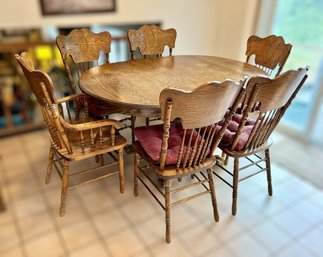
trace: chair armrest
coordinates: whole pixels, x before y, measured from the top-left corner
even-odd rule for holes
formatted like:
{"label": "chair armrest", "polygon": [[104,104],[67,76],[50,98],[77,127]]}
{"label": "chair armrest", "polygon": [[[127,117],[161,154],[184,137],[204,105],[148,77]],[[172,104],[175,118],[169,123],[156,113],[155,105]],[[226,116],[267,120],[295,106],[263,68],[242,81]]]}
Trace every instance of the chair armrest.
{"label": "chair armrest", "polygon": [[82,123],[76,124],[72,124],[68,123],[61,117],[60,116],[60,120],[62,124],[66,129],[74,131],[81,131],[93,129],[102,128],[108,126],[112,126],[117,129],[122,127],[122,124],[118,121],[112,119],[104,120],[99,120]]}
{"label": "chair armrest", "polygon": [[87,97],[83,94],[76,94],[72,95],[64,97],[57,99],[57,104],[62,104],[62,103],[70,101],[75,99],[82,98],[82,97],[86,98]]}

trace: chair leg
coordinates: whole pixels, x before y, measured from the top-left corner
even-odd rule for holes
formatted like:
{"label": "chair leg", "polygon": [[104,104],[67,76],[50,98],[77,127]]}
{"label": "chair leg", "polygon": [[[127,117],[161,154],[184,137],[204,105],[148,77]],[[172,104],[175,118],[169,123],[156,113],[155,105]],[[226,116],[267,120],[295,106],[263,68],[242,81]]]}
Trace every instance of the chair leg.
{"label": "chair leg", "polygon": [[171,242],[171,206],[170,202],[171,202],[170,194],[171,180],[167,179],[166,181],[165,179],[165,213],[166,231],[166,242],[169,243]]}
{"label": "chair leg", "polygon": [[45,180],[45,183],[48,184],[49,184],[51,178],[52,168],[54,156],[54,151],[53,147],[50,147],[49,155],[49,159],[47,169]]}
{"label": "chair leg", "polygon": [[104,157],[101,153],[101,155],[99,155],[99,158],[100,166],[103,166],[104,164]]}
{"label": "chair leg", "polygon": [[232,196],[233,200],[232,205],[232,215],[235,216],[237,211],[237,200],[238,190],[239,168],[239,158],[234,158],[234,163],[233,180],[233,192]]}
{"label": "chair leg", "polygon": [[2,195],[1,187],[0,189],[0,212],[5,210],[6,209],[5,205]]}
{"label": "chair leg", "polygon": [[131,129],[132,143],[131,141],[132,145],[135,141],[135,136],[134,132],[136,119],[136,116],[131,116]]}
{"label": "chair leg", "polygon": [[60,209],[59,213],[62,218],[65,214],[66,196],[67,192],[68,180],[69,175],[68,172],[69,165],[68,161],[64,160],[63,161],[63,170],[62,179],[61,196],[61,200]]}
{"label": "chair leg", "polygon": [[149,126],[150,121],[148,116],[147,118],[146,116],[146,126]]}
{"label": "chair leg", "polygon": [[229,157],[229,155],[225,155],[224,164],[224,165],[228,165]]}
{"label": "chair leg", "polygon": [[268,185],[268,192],[269,196],[272,196],[273,191],[272,190],[271,173],[270,155],[269,149],[267,149],[265,150],[266,164],[267,179]]}
{"label": "chair leg", "polygon": [[120,193],[124,193],[124,187],[125,189],[124,182],[124,166],[123,153],[123,149],[119,149],[118,152],[118,156],[119,172],[119,179],[120,189]]}
{"label": "chair leg", "polygon": [[213,170],[209,169],[207,171],[209,183],[209,185],[211,196],[213,209],[214,219],[217,223],[219,220],[219,215],[217,206],[216,195],[215,191],[214,184],[212,176],[212,171]]}
{"label": "chair leg", "polygon": [[135,151],[134,156],[134,196],[136,196],[137,197],[139,193],[138,187],[138,183],[139,169],[139,156]]}

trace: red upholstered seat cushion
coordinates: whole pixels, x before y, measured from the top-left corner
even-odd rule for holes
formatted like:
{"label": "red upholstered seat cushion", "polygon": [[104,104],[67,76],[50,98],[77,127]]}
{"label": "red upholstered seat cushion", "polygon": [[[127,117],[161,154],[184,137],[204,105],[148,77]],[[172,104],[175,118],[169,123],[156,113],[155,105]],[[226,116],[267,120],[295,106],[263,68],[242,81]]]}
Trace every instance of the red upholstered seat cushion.
{"label": "red upholstered seat cushion", "polygon": [[[221,141],[222,144],[228,145],[232,144],[235,135],[237,131],[242,118],[242,115],[238,114],[235,114],[229,124],[225,132]],[[237,143],[235,147],[235,150],[242,150],[245,146],[248,140],[250,134],[256,122],[252,119],[247,119],[245,123],[245,125]],[[221,128],[224,123],[224,118],[217,126],[217,132],[219,132]]]}
{"label": "red upholstered seat cushion", "polygon": [[[159,161],[162,141],[163,131],[163,124],[159,125],[138,127],[133,130],[138,140],[145,151],[152,160],[157,162]],[[184,134],[184,131],[180,123],[175,122],[171,124],[169,132],[168,146],[166,158],[166,165],[176,164],[180,147],[181,142]],[[192,139],[191,146],[193,146],[196,140],[201,140],[201,136],[194,130],[194,133]],[[185,145],[187,144],[193,130],[187,130],[185,141]],[[184,154],[186,150],[186,147],[184,147]]]}

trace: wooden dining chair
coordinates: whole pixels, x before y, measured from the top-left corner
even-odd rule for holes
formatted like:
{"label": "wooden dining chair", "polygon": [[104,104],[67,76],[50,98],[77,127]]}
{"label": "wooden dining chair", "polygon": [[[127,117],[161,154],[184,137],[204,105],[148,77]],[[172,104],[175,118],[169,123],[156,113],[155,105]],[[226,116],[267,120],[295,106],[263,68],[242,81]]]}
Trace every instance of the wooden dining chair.
{"label": "wooden dining chair", "polygon": [[[109,63],[109,54],[111,50],[111,36],[109,32],[94,33],[85,28],[80,29],[74,29],[67,35],[58,35],[56,39],[56,43],[59,49],[70,84],[72,93],[74,94],[81,91],[78,87],[78,81],[81,75],[90,68],[100,65],[99,64],[100,53],[104,53],[103,63]],[[98,118],[107,117],[114,112],[110,109],[98,105],[88,98],[87,102],[89,114],[94,117]],[[123,125],[119,130],[127,128],[134,128],[135,117],[126,117],[119,120]]]}
{"label": "wooden dining chair", "polygon": [[[269,75],[278,76],[281,72],[288,58],[292,48],[292,44],[286,44],[283,37],[279,36],[271,35],[267,37],[263,38],[253,35],[248,38],[247,44],[246,57],[246,62],[252,63],[263,70]],[[252,56],[254,56],[253,62],[251,62]]]}
{"label": "wooden dining chair", "polygon": [[[163,124],[135,128],[135,134],[138,140],[133,145],[135,154],[134,161],[134,195],[138,197],[138,182],[140,180],[165,211],[166,231],[166,242],[171,243],[171,207],[210,193],[212,202],[215,222],[219,220],[212,174],[212,168],[215,164],[216,158],[213,153],[221,139],[223,133],[233,114],[232,110],[228,111],[231,106],[235,107],[234,100],[242,98],[243,90],[241,86],[231,81],[226,81],[222,83],[211,82],[202,86],[191,92],[175,89],[164,89],[160,95],[160,102]],[[217,129],[217,123],[226,115],[224,127],[220,130]],[[195,193],[187,197],[179,199],[177,194],[182,192]],[[176,181],[186,176],[192,176],[186,183]],[[164,182],[164,188],[160,188],[154,177]],[[199,192],[194,191],[193,187],[199,187]],[[172,202],[172,197],[176,195],[177,200]],[[160,201],[159,197],[163,197],[165,202]]]}
{"label": "wooden dining chair", "polygon": [[[24,52],[20,55],[16,54],[15,57],[20,65],[38,102],[49,132],[51,147],[50,145],[49,160],[45,181],[46,183],[50,183],[52,168],[55,168],[62,180],[61,191],[60,216],[65,216],[65,206],[67,191],[80,185],[86,184],[115,174],[119,174],[119,184],[120,192],[124,193],[124,184],[123,151],[126,144],[126,139],[119,135],[115,130],[122,126],[120,122],[113,120],[100,120],[81,123],[73,118],[74,111],[72,102],[80,97],[80,95],[74,95],[59,99],[56,99],[53,93],[53,82],[47,74],[35,69],[31,60],[28,54]],[[95,157],[95,162],[89,167],[91,160],[86,163],[82,163],[82,170],[69,171],[69,167],[70,163],[84,160]],[[110,160],[105,160],[104,154],[109,153],[114,157]],[[102,173],[97,173],[99,168]],[[92,177],[88,176],[91,171]],[[77,179],[82,176],[82,179]]]}
{"label": "wooden dining chair", "polygon": [[[266,171],[268,184],[268,195],[272,195],[270,156],[269,150],[272,143],[270,136],[273,132],[299,90],[307,78],[307,74],[308,68],[301,68],[297,70],[291,70],[273,79],[267,77],[255,76],[248,80],[246,90],[246,106],[241,114],[235,113],[223,136],[222,140],[219,147],[226,155],[233,158],[233,172],[229,167],[226,162],[222,161],[216,162],[220,169],[212,172],[232,188],[233,188],[232,199],[232,215],[236,215],[237,209],[238,183],[259,173]],[[226,174],[230,174],[233,178],[232,182],[227,180]],[[245,160],[242,167],[240,160],[243,156]],[[240,177],[240,172],[246,174]],[[226,173],[219,173],[222,169]]]}
{"label": "wooden dining chair", "polygon": [[[130,47],[131,55],[131,59],[143,58],[152,57],[161,57],[164,51],[166,45],[169,49],[169,56],[172,56],[172,51],[175,46],[176,34],[177,36],[176,30],[172,28],[164,30],[159,27],[160,26],[154,25],[144,25],[137,30],[129,29],[127,34]],[[139,52],[139,56],[135,54],[138,48]]]}
{"label": "wooden dining chair", "polygon": [[[177,34],[176,29],[172,28],[164,30],[156,25],[144,25],[137,30],[129,29],[127,34],[130,48],[131,56],[131,60],[143,58],[161,57],[164,51],[166,45],[169,49],[169,56],[171,56],[174,47]],[[161,118],[150,117],[152,118],[146,117],[146,124],[148,127],[150,121],[158,120]]]}
{"label": "wooden dining chair", "polygon": [[56,38],[56,43],[61,55],[70,84],[72,94],[79,92],[78,85],[78,80],[80,75],[85,71],[92,67],[97,66],[100,57],[100,53],[104,53],[104,58],[103,63],[109,63],[109,54],[111,50],[111,36],[109,32],[94,33],[88,29],[84,28],[80,29],[74,29],[67,35],[58,35]]}

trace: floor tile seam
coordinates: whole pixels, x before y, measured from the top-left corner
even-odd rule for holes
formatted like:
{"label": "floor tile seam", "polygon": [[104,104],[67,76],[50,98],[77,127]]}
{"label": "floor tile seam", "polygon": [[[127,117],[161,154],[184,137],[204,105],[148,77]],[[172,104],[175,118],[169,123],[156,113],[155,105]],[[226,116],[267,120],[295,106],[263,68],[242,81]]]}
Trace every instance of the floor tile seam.
{"label": "floor tile seam", "polygon": [[274,220],[273,221],[278,228],[286,235],[291,239],[289,241],[282,246],[275,250],[274,252],[276,253],[280,251],[284,248],[287,248],[297,243],[301,243],[308,251],[310,251],[313,256],[317,256],[315,252],[304,244],[304,243],[301,242],[301,239],[304,238],[304,235],[309,234],[309,233],[317,228],[317,225],[315,224],[306,229],[302,232],[295,236],[291,235],[288,231],[287,232],[284,228],[280,227],[278,223]]}
{"label": "floor tile seam", "polygon": [[[303,195],[298,198],[295,199],[288,203],[283,203],[283,204],[279,209],[272,211],[274,212],[268,213],[263,214],[272,221],[274,219],[272,217],[279,213],[285,212],[289,212],[295,207],[295,203],[297,203],[301,201],[299,200],[303,201],[307,198],[312,194],[310,192]],[[252,204],[253,208],[254,209],[258,210],[260,209]],[[269,198],[272,200],[276,200],[274,199],[275,195],[273,194],[274,195]],[[304,198],[303,200],[301,199]]]}
{"label": "floor tile seam", "polygon": [[26,245],[27,244],[33,241],[35,241],[40,238],[44,237],[46,234],[50,234],[51,230],[49,228],[47,231],[43,231],[40,233],[39,234],[28,237],[27,238],[23,236],[24,237],[24,241]]}
{"label": "floor tile seam", "polygon": [[[275,222],[273,222],[270,220],[271,221],[267,221],[267,223],[271,223],[271,225],[275,226],[275,228],[279,230],[281,232],[287,237],[288,237],[288,242],[290,242],[291,238],[290,234],[289,234],[284,230]],[[261,241],[261,242],[264,246],[266,248],[271,252],[271,254],[275,252],[276,252],[276,250],[280,248],[279,246],[277,249],[273,250],[268,246],[267,245],[264,240],[263,240],[259,237],[255,237],[257,241]],[[254,235],[258,235],[251,229],[250,228],[250,233]],[[256,224],[258,225],[254,227],[256,227],[262,224]]]}
{"label": "floor tile seam", "polygon": [[[48,202],[48,200],[46,196],[43,196],[46,201],[45,201],[47,213],[49,214],[51,222],[52,222],[55,232],[55,233],[58,237],[59,242],[62,247],[64,254],[64,256],[69,256],[69,251],[67,246],[65,242],[63,237],[62,232],[58,223],[58,222],[55,217],[55,213],[54,211]],[[44,192],[41,190],[42,195],[43,195]]]}
{"label": "floor tile seam", "polygon": [[241,236],[247,231],[248,231],[248,230],[247,226],[242,226],[244,227],[234,234],[228,237],[221,239],[223,243],[227,244],[228,241],[232,241]]}
{"label": "floor tile seam", "polygon": [[97,226],[92,215],[90,213],[88,209],[84,203],[84,201],[80,195],[81,194],[77,191],[75,191],[76,196],[79,201],[81,208],[83,211],[83,212],[89,221],[91,227],[94,231],[95,234],[99,240],[100,243],[103,247],[108,257],[109,256],[113,256],[112,250],[110,248],[105,242],[105,238],[104,236],[97,227]]}
{"label": "floor tile seam", "polygon": [[[18,236],[18,243],[19,247],[21,250],[23,257],[27,257],[28,256],[27,254],[26,247],[24,242],[23,235],[21,229],[19,225],[19,221],[17,213],[17,211],[14,204],[11,205],[12,210],[12,214],[14,226],[15,226],[15,230]],[[8,193],[7,191],[8,197],[9,198],[7,198],[9,202],[13,203],[13,199],[11,190],[8,187]],[[5,184],[8,179],[7,169],[5,168],[4,168],[2,173],[4,176],[4,183],[5,181]],[[4,167],[3,164],[3,160],[4,159],[0,158],[0,162],[2,167]]]}
{"label": "floor tile seam", "polygon": [[[17,215],[19,216],[18,220],[20,220],[28,217],[32,217],[32,216],[40,214],[45,212],[48,213],[48,212],[47,208],[43,210],[39,210],[33,211],[28,214],[22,215]],[[17,205],[17,203],[13,203],[16,205]]]}
{"label": "floor tile seam", "polygon": [[[192,247],[185,241],[181,235],[179,235],[178,239],[181,243],[184,248],[184,245],[187,249],[191,249]],[[221,248],[225,248],[227,245],[222,239],[218,238],[216,238],[213,234],[212,237],[214,237],[217,241],[218,239],[218,245],[221,245]],[[198,257],[203,256],[212,251],[213,247],[210,247],[201,254],[195,254],[194,252],[194,256]],[[197,243],[199,242],[194,242]]]}
{"label": "floor tile seam", "polygon": [[[100,244],[105,250],[105,245],[103,241],[99,240],[99,242],[96,238],[94,239],[93,239],[89,241],[78,246],[71,249],[69,249],[70,255],[74,254],[72,253],[78,251],[79,251],[88,247],[96,243],[100,243]],[[112,256],[114,255],[106,254],[106,256]],[[104,257],[102,256],[95,256],[98,257]]]}
{"label": "floor tile seam", "polygon": [[300,240],[296,239],[297,240],[293,239],[290,240],[278,248],[273,251],[271,256],[274,257],[278,256],[287,249],[290,248],[294,245],[300,245],[301,243],[302,248],[305,248],[306,250],[307,251],[311,253],[309,254],[313,257],[320,257],[320,256],[316,254],[313,250],[308,247],[303,243]]}
{"label": "floor tile seam", "polygon": [[[45,194],[45,190],[43,187],[39,187],[38,189],[40,192],[40,194],[44,201],[46,206],[46,210],[47,210],[51,218],[51,222],[52,222],[57,236],[65,256],[66,255],[69,256],[69,251],[62,234],[62,232],[58,223],[58,222],[54,216],[55,215],[47,195]],[[30,156],[30,152],[28,151],[23,151],[27,158],[27,159],[29,162],[30,167],[33,168],[34,164],[31,159]],[[37,173],[33,173],[36,178],[40,181],[41,181],[40,176],[41,175]],[[22,147],[26,149],[26,145],[23,139],[22,140]]]}
{"label": "floor tile seam", "polygon": [[[298,198],[297,201],[298,202],[300,200],[304,201],[302,202],[307,202],[309,199],[313,197],[313,192],[308,192],[308,193],[301,196],[299,200]],[[319,210],[322,210],[322,207],[320,206],[316,206],[318,205],[313,204],[314,207]],[[323,198],[323,195],[322,196]],[[305,199],[302,199],[303,198]],[[296,200],[295,201],[296,203]]]}
{"label": "floor tile seam", "polygon": [[306,193],[302,195],[288,203],[285,204],[284,208],[284,212],[290,211],[295,208],[296,205],[300,204],[300,202],[306,202],[306,200],[310,198],[312,196],[312,192],[307,192],[309,193]]}
{"label": "floor tile seam", "polygon": [[6,254],[11,251],[14,250],[19,249],[20,253],[22,253],[22,256],[26,256],[28,255],[24,255],[23,252],[22,248],[19,244],[18,249],[17,246],[15,246],[9,247],[4,250],[0,250],[0,256],[2,256],[2,254]]}
{"label": "floor tile seam", "polygon": [[244,231],[242,231],[243,235],[246,231],[248,233],[246,234],[250,236],[254,239],[253,240],[257,241],[257,244],[261,245],[262,248],[269,252],[272,252],[272,249],[265,244],[266,243],[257,236],[253,236],[253,235],[257,235],[253,232],[253,229],[251,229],[260,225],[264,223],[262,222],[264,221],[260,220],[252,224],[252,228],[248,224],[248,227],[247,225]]}
{"label": "floor tile seam", "polygon": [[309,177],[302,176],[299,172],[293,173],[292,172],[291,167],[287,167],[289,166],[283,162],[277,162],[276,160],[276,164],[279,166],[280,166],[286,170],[290,175],[295,176],[301,179],[301,180],[305,180],[307,183],[311,185],[315,188],[321,191],[323,190],[322,186],[317,182],[317,183],[311,179],[307,178]]}
{"label": "floor tile seam", "polygon": [[[125,221],[129,224],[132,229],[132,230],[139,239],[139,241],[145,242],[144,243],[143,248],[148,250],[148,252],[153,253],[152,249],[151,248],[147,242],[144,238],[137,230],[136,224],[134,224],[124,211],[116,200],[112,198],[112,200],[115,206],[119,211],[123,217]],[[104,188],[103,184],[100,184],[101,187]]]}
{"label": "floor tile seam", "polygon": [[[225,247],[221,247],[230,253],[230,257],[239,257],[239,256],[235,254],[231,247],[225,242],[222,242],[224,246]],[[210,249],[208,250],[198,257],[201,257],[208,256],[208,254],[212,252],[212,249]]]}

